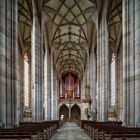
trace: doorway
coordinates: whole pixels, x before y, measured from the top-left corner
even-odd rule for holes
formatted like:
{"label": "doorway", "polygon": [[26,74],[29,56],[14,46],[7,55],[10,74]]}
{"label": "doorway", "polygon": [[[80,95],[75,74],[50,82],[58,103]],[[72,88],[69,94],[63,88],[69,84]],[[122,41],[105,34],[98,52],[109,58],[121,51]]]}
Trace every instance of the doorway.
{"label": "doorway", "polygon": [[59,112],[59,118],[62,120],[68,121],[69,117],[69,111],[68,107],[64,104],[60,107]]}
{"label": "doorway", "polygon": [[81,112],[80,108],[76,103],[71,109],[71,121],[74,121],[75,122],[81,119]]}

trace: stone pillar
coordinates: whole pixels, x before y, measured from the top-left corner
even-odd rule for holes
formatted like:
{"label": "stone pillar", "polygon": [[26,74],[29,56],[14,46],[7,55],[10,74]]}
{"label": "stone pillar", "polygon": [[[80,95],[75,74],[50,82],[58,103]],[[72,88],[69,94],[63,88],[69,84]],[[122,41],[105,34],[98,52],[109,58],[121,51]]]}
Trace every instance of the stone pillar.
{"label": "stone pillar", "polygon": [[135,0],[135,13],[134,11],[135,15],[134,14],[135,18],[135,41],[134,39],[135,43],[135,110],[136,108],[135,113],[135,126],[136,126],[140,127],[140,18],[139,20],[140,14],[140,2],[139,0]]}
{"label": "stone pillar", "polygon": [[45,34],[45,47],[46,45],[45,49],[45,53],[44,64],[44,110],[45,120],[51,120],[51,61],[50,63],[51,58],[49,50],[47,44],[48,44],[46,38],[47,38]]}
{"label": "stone pillar", "polygon": [[72,109],[71,105],[71,101],[69,101],[69,121],[71,121],[71,109]]}
{"label": "stone pillar", "polygon": [[94,113],[96,113],[97,109],[96,96],[96,60],[95,56],[94,47],[92,47],[90,57],[90,92],[92,103],[92,107],[91,108]]}
{"label": "stone pillar", "polygon": [[41,23],[36,6],[36,3],[37,2],[33,1],[33,18],[32,35],[32,68],[32,115],[34,121],[41,121],[43,117],[43,110],[42,92],[43,84],[42,86],[43,76],[43,51],[42,40]]}
{"label": "stone pillar", "polygon": [[[85,73],[84,71],[83,76],[81,80],[81,90],[80,88],[81,92],[81,101],[82,99],[81,108],[81,119],[83,120],[87,120],[86,112],[85,111],[87,110],[85,109],[89,107],[89,103],[87,102],[83,102],[83,101],[86,97],[85,93],[86,93],[85,85],[87,84],[87,68],[86,66]],[[89,84],[89,81],[88,82]]]}
{"label": "stone pillar", "polygon": [[17,0],[9,0],[11,1],[5,0],[1,0],[0,3],[0,126],[5,127],[12,127],[16,125],[18,125],[19,119],[19,107],[18,109],[19,103],[19,71],[18,56],[19,52],[18,45],[18,4]]}
{"label": "stone pillar", "polygon": [[104,2],[104,6],[103,10],[99,27],[97,37],[97,120],[100,121],[107,121],[108,117],[108,109],[109,85],[109,56],[108,39],[108,32],[107,21],[106,12],[107,4],[107,0]]}
{"label": "stone pillar", "polygon": [[122,84],[123,86],[123,82],[122,78],[123,80],[122,76],[123,77],[122,72],[123,70],[122,65],[123,57],[122,59],[123,55],[122,57],[123,49],[122,51],[123,47],[121,42],[121,45],[119,49],[119,51],[117,55],[116,62],[116,109],[117,119],[122,121],[123,107],[123,88]]}
{"label": "stone pillar", "polygon": [[126,125],[137,126],[139,125],[140,127],[140,62],[140,23],[139,19],[140,11],[140,1],[138,0],[124,0],[123,3],[123,121]]}
{"label": "stone pillar", "polygon": [[51,51],[51,119],[52,121],[54,117],[54,113],[53,109],[54,111],[54,106],[53,102],[54,98],[54,69],[53,64],[54,66],[53,61],[53,48]]}
{"label": "stone pillar", "polygon": [[56,120],[60,117],[57,116],[58,102],[57,97],[58,99],[58,93],[57,88],[58,90],[57,84],[58,80],[57,79],[56,71],[54,71],[54,73],[53,77],[54,75],[53,82],[54,80],[53,85],[54,85],[53,90],[54,91],[53,94],[53,113],[54,111],[53,116],[53,120]]}
{"label": "stone pillar", "polygon": [[57,93],[57,76],[55,71],[54,70],[53,54],[53,52],[54,51],[52,48],[51,53],[51,118],[52,120],[56,120],[57,118],[57,96],[58,98]]}

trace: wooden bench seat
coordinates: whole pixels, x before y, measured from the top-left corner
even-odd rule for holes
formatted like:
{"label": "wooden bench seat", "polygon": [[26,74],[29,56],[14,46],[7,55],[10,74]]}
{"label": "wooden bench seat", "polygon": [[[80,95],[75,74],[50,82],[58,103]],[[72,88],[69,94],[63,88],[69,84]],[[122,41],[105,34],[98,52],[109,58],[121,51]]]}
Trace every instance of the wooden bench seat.
{"label": "wooden bench seat", "polygon": [[123,127],[122,128],[121,123],[114,122],[110,123],[112,122],[97,122],[87,121],[83,121],[81,127],[82,125],[82,127],[89,136],[90,134],[90,137],[94,140],[127,140],[132,139],[130,140],[140,139],[140,128],[129,128]]}
{"label": "wooden bench seat", "polygon": [[30,135],[0,135],[0,139],[19,139],[17,140],[22,139],[27,139],[32,140],[32,136]]}
{"label": "wooden bench seat", "polygon": [[9,140],[18,140],[23,139],[32,140],[30,139],[35,140],[39,140],[43,139],[47,140],[56,132],[59,127],[59,121],[47,121],[43,122],[35,122],[21,123],[19,127],[11,129],[12,128],[8,129],[2,129],[1,127],[0,132],[0,140],[8,139]]}

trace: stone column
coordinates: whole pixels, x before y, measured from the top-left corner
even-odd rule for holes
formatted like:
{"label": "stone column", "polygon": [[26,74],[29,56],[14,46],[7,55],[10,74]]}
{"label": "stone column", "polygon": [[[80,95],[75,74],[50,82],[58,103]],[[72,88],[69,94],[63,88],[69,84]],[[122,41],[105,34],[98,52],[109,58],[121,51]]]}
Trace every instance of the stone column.
{"label": "stone column", "polygon": [[54,78],[53,80],[54,80],[53,86],[54,84],[53,91],[54,91],[53,94],[53,113],[54,111],[53,116],[53,120],[57,120],[58,118],[57,113],[58,105],[58,101],[57,103],[58,99],[57,101],[58,95],[58,93],[57,88],[58,90],[57,84],[58,80],[57,82],[57,75],[55,70],[54,72],[54,76],[53,74]]}
{"label": "stone column", "polygon": [[52,120],[56,120],[57,118],[57,76],[55,71],[54,70],[53,54],[53,51],[55,50],[51,49],[51,118]]}
{"label": "stone column", "polygon": [[92,101],[92,108],[91,108],[94,113],[96,113],[97,109],[96,96],[96,60],[95,56],[94,47],[92,47],[90,57],[90,93]]}
{"label": "stone column", "polygon": [[54,69],[53,64],[54,66],[53,61],[53,48],[51,51],[51,119],[52,121],[54,116],[54,112],[53,109],[54,111],[54,106],[53,102],[54,98]]}
{"label": "stone column", "polygon": [[[86,111],[85,113],[86,108],[90,107],[89,106],[89,103],[82,100],[85,100],[87,95],[86,96],[86,91],[85,86],[87,83],[87,68],[86,66],[85,73],[84,71],[83,76],[81,80],[81,90],[80,88],[81,92],[81,101],[82,99],[81,108],[81,119],[83,120],[87,120]],[[88,82],[89,84],[89,81]]]}
{"label": "stone column", "polygon": [[42,38],[41,22],[38,13],[36,3],[37,2],[33,1],[33,18],[32,35],[32,59],[31,57],[32,61],[32,115],[34,121],[41,121],[43,117],[43,109],[42,92],[43,84],[42,86],[43,76],[43,51]]}
{"label": "stone column", "polygon": [[122,117],[123,111],[122,109],[123,107],[122,103],[123,105],[123,88],[122,84],[123,86],[123,82],[122,78],[123,80],[122,76],[123,78],[122,71],[123,71],[122,68],[122,60],[123,60],[122,56],[123,50],[122,50],[123,48],[122,43],[121,43],[118,54],[117,53],[116,64],[116,107],[117,107],[116,109],[117,119],[122,121]]}
{"label": "stone column", "polygon": [[69,121],[71,121],[71,108],[72,110],[71,103],[71,99],[69,102]]}
{"label": "stone column", "polygon": [[124,0],[123,3],[123,120],[126,125],[128,125],[135,126],[140,125],[140,62],[140,23],[139,19],[140,11],[140,1],[138,0]]}
{"label": "stone column", "polygon": [[108,109],[109,85],[109,55],[108,40],[108,36],[107,19],[106,12],[107,4],[107,0],[104,2],[104,6],[102,14],[101,19],[98,30],[97,39],[97,120],[100,121],[107,121],[108,117]]}
{"label": "stone column", "polygon": [[44,65],[44,105],[45,113],[44,111],[45,116],[45,120],[51,120],[51,61],[50,63],[51,59],[51,58],[49,50],[47,45],[48,43],[47,44],[46,33],[45,35],[45,50]]}
{"label": "stone column", "polygon": [[135,13],[134,11],[135,15],[135,41],[134,39],[135,43],[135,110],[136,108],[135,113],[135,126],[136,126],[140,127],[140,18],[139,20],[140,14],[140,2],[139,0],[135,0]]}
{"label": "stone column", "polygon": [[18,4],[17,0],[10,0],[12,1],[5,0],[1,0],[0,3],[0,125],[3,127],[14,127],[12,126],[18,125],[19,119],[19,107],[18,109],[19,103],[19,71],[18,56],[19,52],[18,45]]}

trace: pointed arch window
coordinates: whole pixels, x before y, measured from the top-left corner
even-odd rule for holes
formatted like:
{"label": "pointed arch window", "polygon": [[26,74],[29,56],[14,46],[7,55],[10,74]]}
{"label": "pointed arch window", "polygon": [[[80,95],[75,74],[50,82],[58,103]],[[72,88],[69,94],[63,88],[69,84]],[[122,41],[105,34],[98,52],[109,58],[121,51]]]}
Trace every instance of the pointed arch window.
{"label": "pointed arch window", "polygon": [[27,57],[27,53],[25,53],[24,58],[24,105],[25,107],[29,107],[30,93],[30,61],[28,55]]}
{"label": "pointed arch window", "polygon": [[112,55],[111,68],[111,106],[115,106],[116,92],[116,77],[115,73],[116,67],[115,68],[116,62],[116,58],[114,52]]}

